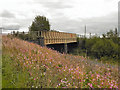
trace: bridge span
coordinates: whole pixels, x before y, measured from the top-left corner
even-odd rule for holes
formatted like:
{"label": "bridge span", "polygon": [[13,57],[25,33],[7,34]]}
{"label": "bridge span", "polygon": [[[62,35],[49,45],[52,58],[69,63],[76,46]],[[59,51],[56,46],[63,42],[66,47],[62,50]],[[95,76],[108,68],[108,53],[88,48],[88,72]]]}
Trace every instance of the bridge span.
{"label": "bridge span", "polygon": [[[66,54],[68,49],[67,48],[67,44],[71,45],[69,44],[72,43],[77,43],[77,35],[74,33],[59,32],[57,31],[31,31],[25,34],[29,36],[28,37],[26,40],[36,43],[42,46],[51,46],[49,47],[58,45],[58,47],[62,45],[63,47],[64,45],[64,51]],[[19,33],[18,36],[19,38],[19,35],[24,35]]]}
{"label": "bridge span", "polygon": [[67,53],[68,49],[68,44],[71,45],[68,43],[76,43],[77,41],[77,35],[73,33],[58,32],[56,31],[38,31],[36,32],[33,33],[34,32],[31,32],[28,34],[32,33],[33,36],[34,33],[37,33],[34,35],[37,35],[37,39],[38,39],[40,45],[42,46],[46,46],[51,47],[51,46],[55,48],[57,44],[58,48],[60,45],[60,49],[62,44],[63,48],[61,48],[65,50],[62,52]]}
{"label": "bridge span", "polygon": [[57,44],[66,43],[70,43],[77,42],[77,38],[76,34],[70,33],[61,32],[53,31],[38,31],[36,32],[32,33],[34,32],[29,32],[29,34],[33,35],[34,38],[37,34],[37,37],[41,40],[39,41],[43,41],[39,43],[43,45],[53,44]]}

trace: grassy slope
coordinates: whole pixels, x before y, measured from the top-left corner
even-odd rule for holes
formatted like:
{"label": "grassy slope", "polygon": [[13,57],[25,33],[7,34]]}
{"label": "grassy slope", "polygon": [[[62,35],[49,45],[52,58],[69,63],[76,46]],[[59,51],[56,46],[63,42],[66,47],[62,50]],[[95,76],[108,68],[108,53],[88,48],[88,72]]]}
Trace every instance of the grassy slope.
{"label": "grassy slope", "polygon": [[68,88],[77,87],[86,88],[90,87],[99,88],[113,88],[111,87],[117,88],[118,84],[118,70],[117,66],[110,66],[109,64],[105,64],[99,63],[95,61],[88,60],[80,56],[67,55],[61,54],[56,51],[54,51],[45,47],[42,47],[38,45],[24,41],[15,38],[11,38],[6,36],[3,36],[3,40],[2,47],[3,51],[2,58],[3,65],[2,72],[3,72],[2,77],[3,80],[2,83],[3,88],[11,88],[16,87],[20,88],[31,87],[43,87],[41,88],[48,87],[46,88],[55,87],[70,87]]}
{"label": "grassy slope", "polygon": [[2,35],[0,35],[0,90],[2,87]]}

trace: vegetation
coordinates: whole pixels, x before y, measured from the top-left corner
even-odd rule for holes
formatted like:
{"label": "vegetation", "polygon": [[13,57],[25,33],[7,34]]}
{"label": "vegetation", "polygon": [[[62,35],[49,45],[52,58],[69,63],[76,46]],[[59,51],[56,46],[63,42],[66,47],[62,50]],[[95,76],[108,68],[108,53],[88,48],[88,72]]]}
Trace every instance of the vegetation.
{"label": "vegetation", "polygon": [[115,29],[115,31],[110,30],[110,31],[105,34],[104,33],[102,38],[101,38],[97,36],[94,36],[90,38],[78,38],[79,46],[79,47],[75,49],[72,53],[75,54],[80,55],[84,55],[84,56],[86,55],[90,57],[100,59],[107,60],[111,60],[116,61],[120,60],[120,38],[118,36],[117,29]]}
{"label": "vegetation", "polygon": [[2,89],[2,56],[0,54],[0,89]]}
{"label": "vegetation", "polygon": [[107,64],[100,63],[94,60],[93,62],[92,60],[82,57],[84,56],[77,56],[71,55],[61,54],[56,51],[49,49],[45,47],[42,47],[36,44],[25,41],[12,37],[3,36],[2,49],[3,49],[2,58],[3,67],[2,68],[2,87],[5,88],[118,88],[118,79],[119,81],[118,72],[118,65],[113,65],[106,63]]}
{"label": "vegetation", "polygon": [[[26,35],[24,31],[22,33],[17,31],[18,32],[13,31],[13,36],[14,36],[21,39],[26,40],[37,40],[37,36],[39,33],[39,35],[42,33],[37,31],[50,31],[50,26],[49,21],[46,17],[42,16],[36,16],[33,22],[32,21],[32,25],[29,27],[29,31]],[[53,30],[52,29],[52,31],[53,31]]]}
{"label": "vegetation", "polygon": [[50,30],[50,26],[49,22],[47,18],[43,16],[36,16],[33,22],[32,21],[32,25],[29,27],[29,31],[49,31]]}

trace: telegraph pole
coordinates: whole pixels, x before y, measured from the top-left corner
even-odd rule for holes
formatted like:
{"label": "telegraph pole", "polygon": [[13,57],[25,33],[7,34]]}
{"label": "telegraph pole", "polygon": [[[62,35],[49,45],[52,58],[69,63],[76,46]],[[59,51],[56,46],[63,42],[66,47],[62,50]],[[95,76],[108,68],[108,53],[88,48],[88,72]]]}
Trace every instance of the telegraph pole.
{"label": "telegraph pole", "polygon": [[86,24],[85,26],[85,35],[84,35],[86,39]]}
{"label": "telegraph pole", "polygon": [[[85,24],[85,36],[84,34],[85,38],[85,45],[86,43],[86,31],[87,29]],[[85,49],[85,54],[86,52],[85,57],[87,57],[87,50],[85,46],[84,45]]]}
{"label": "telegraph pole", "polygon": [[90,40],[91,38],[91,32],[90,34]]}

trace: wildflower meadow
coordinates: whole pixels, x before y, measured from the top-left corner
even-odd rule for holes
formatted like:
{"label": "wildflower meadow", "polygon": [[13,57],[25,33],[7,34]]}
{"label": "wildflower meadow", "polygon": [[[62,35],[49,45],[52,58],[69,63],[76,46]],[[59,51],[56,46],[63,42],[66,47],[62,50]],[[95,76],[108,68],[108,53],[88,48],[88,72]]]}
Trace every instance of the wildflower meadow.
{"label": "wildflower meadow", "polygon": [[42,47],[39,45],[22,40],[13,37],[3,36],[2,39],[2,88],[118,88],[120,81],[119,83],[118,70],[118,65],[113,65],[106,63],[99,62],[96,60],[91,60],[82,56],[76,56],[68,54],[62,54],[58,52],[46,47]]}

